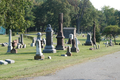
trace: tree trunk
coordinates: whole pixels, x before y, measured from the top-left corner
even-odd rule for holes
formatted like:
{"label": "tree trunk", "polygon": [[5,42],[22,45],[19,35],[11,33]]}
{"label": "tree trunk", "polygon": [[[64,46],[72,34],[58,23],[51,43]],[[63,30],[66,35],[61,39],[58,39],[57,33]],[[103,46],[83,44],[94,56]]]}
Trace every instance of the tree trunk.
{"label": "tree trunk", "polygon": [[113,38],[114,36],[114,42],[116,45],[116,40],[114,35]]}

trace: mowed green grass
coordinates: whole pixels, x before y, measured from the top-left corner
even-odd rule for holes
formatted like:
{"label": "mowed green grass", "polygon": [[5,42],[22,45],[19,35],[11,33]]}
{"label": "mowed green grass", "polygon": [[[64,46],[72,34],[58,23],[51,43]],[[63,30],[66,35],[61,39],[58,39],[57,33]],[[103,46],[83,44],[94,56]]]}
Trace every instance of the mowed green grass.
{"label": "mowed green grass", "polygon": [[[63,54],[64,54],[68,51],[66,50],[57,50],[57,52],[55,53],[44,53],[45,59],[43,60],[34,60],[34,57],[36,53],[36,47],[31,47],[30,45],[32,41],[32,40],[25,38],[24,37],[24,42],[27,46],[27,48],[23,49],[17,49],[17,54],[6,53],[7,51],[7,47],[1,47],[0,45],[0,60],[11,59],[15,60],[15,63],[13,64],[4,65],[0,65],[0,80],[7,80],[11,79],[27,77],[31,77],[45,75],[50,74],[56,72],[56,71],[73,65],[87,61],[94,58],[101,57],[101,56],[109,54],[115,52],[120,51],[120,46],[118,45],[117,45],[110,47],[105,47],[105,45],[103,43],[107,41],[102,41],[100,44],[100,49],[94,50],[89,50],[90,47],[93,47],[91,46],[82,46],[82,43],[85,43],[86,39],[86,37],[78,36],[77,37],[81,44],[79,44],[79,47],[80,51],[78,53],[72,52],[72,56],[70,57],[64,57],[60,55]],[[8,35],[0,35],[0,43],[7,42],[8,42]],[[18,39],[19,36],[17,35],[12,37],[13,40]],[[54,43],[57,43],[57,39],[55,38],[53,38]],[[52,58],[51,60],[47,59],[48,56],[51,56]],[[120,39],[119,36],[117,39],[117,40],[119,44]],[[66,46],[68,46],[68,44],[63,44]],[[43,35],[42,38],[44,37],[45,39],[45,35]],[[69,40],[68,39],[64,39],[64,41],[65,43],[65,40]],[[35,35],[30,35],[33,36],[35,37]],[[56,46],[56,44],[53,45]],[[99,44],[98,42],[97,44]],[[72,46],[71,44],[70,46]]]}

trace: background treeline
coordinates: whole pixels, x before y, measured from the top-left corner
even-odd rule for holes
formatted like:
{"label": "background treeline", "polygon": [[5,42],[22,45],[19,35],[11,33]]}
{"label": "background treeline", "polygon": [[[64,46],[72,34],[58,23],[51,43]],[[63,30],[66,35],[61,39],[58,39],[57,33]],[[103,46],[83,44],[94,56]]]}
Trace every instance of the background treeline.
{"label": "background treeline", "polygon": [[58,30],[58,15],[59,13],[63,13],[64,15],[64,27],[75,27],[77,28],[77,32],[90,32],[92,31],[93,21],[95,21],[97,29],[101,32],[105,29],[104,28],[108,26],[109,25],[118,25],[120,28],[120,11],[117,10],[108,6],[104,6],[101,11],[96,9],[95,8],[89,0],[1,0],[0,3],[0,25],[1,25],[7,29],[11,29],[16,32],[19,31],[25,32],[26,31],[44,31],[46,28],[47,24],[51,24],[53,29],[56,31]]}

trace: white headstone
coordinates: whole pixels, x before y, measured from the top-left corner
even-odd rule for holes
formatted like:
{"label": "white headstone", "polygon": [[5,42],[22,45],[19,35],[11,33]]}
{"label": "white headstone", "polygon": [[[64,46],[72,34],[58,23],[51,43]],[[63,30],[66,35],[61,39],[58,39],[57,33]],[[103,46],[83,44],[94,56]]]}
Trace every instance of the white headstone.
{"label": "white headstone", "polygon": [[78,40],[79,39],[75,38],[76,46],[76,47],[79,51],[78,43]]}
{"label": "white headstone", "polygon": [[5,61],[9,63],[9,64],[14,63],[15,63],[15,61],[10,59],[6,59]]}
{"label": "white headstone", "polygon": [[38,38],[36,41],[36,55],[41,56],[44,54],[41,52],[41,42]]}
{"label": "white headstone", "polygon": [[69,38],[73,39],[73,34],[69,34]]}
{"label": "white headstone", "polygon": [[7,65],[8,63],[8,62],[1,60],[0,61],[0,65],[3,65],[1,64]]}

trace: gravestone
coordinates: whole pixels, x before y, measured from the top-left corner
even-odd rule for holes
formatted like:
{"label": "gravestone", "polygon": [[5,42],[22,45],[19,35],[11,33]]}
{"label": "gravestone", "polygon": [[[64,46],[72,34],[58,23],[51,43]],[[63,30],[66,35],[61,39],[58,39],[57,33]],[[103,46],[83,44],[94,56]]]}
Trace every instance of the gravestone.
{"label": "gravestone", "polygon": [[10,59],[8,59],[4,60],[10,64],[15,63],[15,61]]}
{"label": "gravestone", "polygon": [[72,56],[72,54],[70,50],[70,46],[67,47],[67,51],[66,55],[68,56]]}
{"label": "gravestone", "polygon": [[73,34],[69,34],[69,37],[68,44],[72,44]]}
{"label": "gravestone", "polygon": [[37,40],[38,38],[41,42],[41,48],[45,47],[43,45],[43,44],[41,36],[42,35],[41,32],[38,32],[37,35]]}
{"label": "gravestone", "polygon": [[20,48],[21,44],[19,43],[18,42],[16,49],[20,49],[21,47]]}
{"label": "gravestone", "polygon": [[22,38],[18,37],[18,43],[21,43],[21,39]]}
{"label": "gravestone", "polygon": [[87,35],[87,39],[85,44],[84,45],[92,46],[93,44],[91,40],[91,34],[89,32]]}
{"label": "gravestone", "polygon": [[76,44],[75,39],[72,39],[72,45],[71,52],[78,52],[77,47],[76,49]]}
{"label": "gravestone", "polygon": [[53,31],[50,24],[48,24],[46,30],[46,45],[44,51],[43,49],[43,53],[56,53],[56,49],[54,49],[53,42]]}
{"label": "gravestone", "polygon": [[92,41],[95,46],[96,44],[96,39],[95,34],[95,30],[96,26],[95,28],[95,22],[93,20],[93,32]]}
{"label": "gravestone", "polygon": [[36,56],[34,56],[35,61],[36,60],[39,60],[42,59],[40,60],[44,59],[44,56],[42,52],[41,51],[41,42],[38,38],[36,41]]}
{"label": "gravestone", "polygon": [[4,35],[5,33],[6,35],[6,29],[4,29],[1,25],[0,27],[0,34]]}
{"label": "gravestone", "polygon": [[76,28],[70,27],[64,27],[63,29],[63,33],[65,37],[65,38],[69,38],[69,34],[73,34],[74,39],[76,36]]}
{"label": "gravestone", "polygon": [[7,52],[11,52],[12,46],[11,41],[12,43],[12,32],[10,28],[9,33],[9,38],[8,45],[9,43]]}
{"label": "gravestone", "polygon": [[35,40],[37,39],[33,38],[31,45],[31,47],[34,47],[35,45]]}
{"label": "gravestone", "polygon": [[22,48],[26,48],[26,44],[24,44]]}
{"label": "gravestone", "polygon": [[100,49],[100,45],[98,45],[98,49]]}
{"label": "gravestone", "polygon": [[23,45],[24,44],[23,39],[23,34],[20,35],[20,41],[22,42],[19,42]]}
{"label": "gravestone", "polygon": [[16,51],[15,47],[17,44],[14,40],[12,43],[13,50],[12,48],[11,53],[17,53],[17,49]]}
{"label": "gravestone", "polygon": [[7,65],[8,63],[8,62],[1,60],[0,61],[0,65],[3,65],[1,64]]}
{"label": "gravestone", "polygon": [[38,32],[37,35],[37,40],[38,38],[41,42],[42,38],[41,40],[41,34],[42,36],[41,32]]}
{"label": "gravestone", "polygon": [[112,46],[112,39],[110,39],[109,46]]}
{"label": "gravestone", "polygon": [[48,56],[48,59],[51,59],[51,56]]}
{"label": "gravestone", "polygon": [[59,21],[58,19],[59,24],[59,28],[57,38],[56,36],[57,40],[57,44],[56,49],[59,50],[65,50],[64,44],[64,40],[62,39],[64,39],[63,32],[63,13],[60,13],[59,16]]}
{"label": "gravestone", "polygon": [[43,40],[43,44],[46,45],[46,41],[44,37],[42,40]]}
{"label": "gravestone", "polygon": [[4,43],[0,44],[3,46],[1,47],[5,47],[9,45],[5,43]]}
{"label": "gravestone", "polygon": [[78,39],[76,38],[75,37],[76,47],[79,52],[78,42]]}

